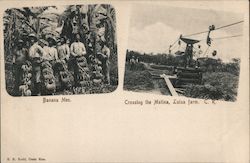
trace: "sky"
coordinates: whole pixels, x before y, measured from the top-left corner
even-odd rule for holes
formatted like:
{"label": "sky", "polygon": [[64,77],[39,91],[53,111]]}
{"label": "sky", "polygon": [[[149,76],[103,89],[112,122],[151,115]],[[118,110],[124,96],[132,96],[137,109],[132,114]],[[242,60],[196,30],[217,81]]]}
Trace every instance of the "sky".
{"label": "sky", "polygon": [[[224,11],[199,9],[183,8],[164,6],[160,5],[134,4],[131,10],[130,23],[128,45],[128,49],[147,53],[168,53],[169,45],[173,43],[181,34],[185,35],[208,30],[209,25],[215,25],[215,27],[219,27],[236,22],[243,20],[243,14]],[[234,57],[240,58],[241,52],[242,37],[235,37],[235,38],[216,40],[213,41],[208,53],[210,55],[213,50],[217,50],[218,58],[220,58],[224,61],[229,61]],[[243,23],[237,25],[222,29],[211,32],[211,38],[213,38],[243,34]],[[190,37],[191,38],[201,40],[206,38],[207,34]],[[201,49],[205,52],[207,46],[205,41],[203,41],[198,44],[201,45]]]}

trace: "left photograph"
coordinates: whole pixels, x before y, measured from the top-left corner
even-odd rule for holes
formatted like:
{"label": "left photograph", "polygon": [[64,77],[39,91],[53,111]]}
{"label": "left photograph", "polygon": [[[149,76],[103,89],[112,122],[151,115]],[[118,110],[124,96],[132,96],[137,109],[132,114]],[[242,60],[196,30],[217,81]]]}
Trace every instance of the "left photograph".
{"label": "left photograph", "polygon": [[12,96],[68,95],[79,94],[86,94],[107,93],[112,92],[117,88],[118,82],[116,24],[115,10],[112,5],[106,4],[95,4],[91,5],[78,5],[58,6],[34,7],[12,8],[5,10],[3,19],[4,25],[4,50],[6,90]]}

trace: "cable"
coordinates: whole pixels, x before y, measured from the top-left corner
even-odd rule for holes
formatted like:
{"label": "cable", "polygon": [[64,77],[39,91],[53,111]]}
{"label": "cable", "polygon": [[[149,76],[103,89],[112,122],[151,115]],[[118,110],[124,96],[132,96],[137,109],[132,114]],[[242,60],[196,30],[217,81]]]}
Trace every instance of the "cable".
{"label": "cable", "polygon": [[174,44],[178,41],[179,41],[179,37],[177,40],[173,42],[174,43],[170,45],[171,47],[169,48],[173,47]]}
{"label": "cable", "polygon": [[[215,30],[212,31],[228,27],[241,23],[245,22],[243,21],[244,20],[240,21],[226,25],[213,29]],[[242,36],[242,33],[241,35],[225,36],[226,37],[211,38],[211,40],[216,40],[229,38],[238,37]],[[183,36],[185,37],[188,37],[196,35],[206,33],[210,31],[208,30],[206,31],[204,31],[200,32],[187,35]],[[171,43],[169,50],[174,48],[173,46],[176,42],[180,40],[180,38],[178,38],[172,45]],[[205,52],[205,54],[206,54],[209,48],[209,45]],[[201,39],[203,40],[198,40],[200,41],[207,40],[205,39]]]}
{"label": "cable", "polygon": [[204,57],[206,55],[208,51],[210,46],[209,45],[203,55]]}
{"label": "cable", "polygon": [[188,37],[196,35],[205,33],[210,32],[208,30],[206,31],[204,31],[192,34],[182,36],[184,37]]}
{"label": "cable", "polygon": [[213,40],[217,40],[229,38],[237,37],[244,36],[241,34],[239,35],[235,35],[222,37],[214,38],[211,39]]}
{"label": "cable", "polygon": [[175,45],[171,47],[171,50],[173,50],[179,47],[178,46],[176,43]]}
{"label": "cable", "polygon": [[214,29],[216,30],[227,27],[241,23],[245,22],[244,21],[241,21],[237,22],[223,26],[216,28]]}
{"label": "cable", "polygon": [[[213,29],[215,30],[212,31],[224,28],[238,24],[244,22],[243,20],[241,21],[240,21],[226,25]],[[187,35],[183,36],[185,37],[188,37],[196,35],[206,33],[210,31],[208,30],[206,31],[204,31],[200,32]]]}
{"label": "cable", "polygon": [[[237,34],[239,35],[225,36],[221,37],[211,38],[212,42],[214,40],[218,40],[223,39],[230,38],[244,36],[241,34]],[[197,40],[199,41],[203,41],[207,39],[200,39],[202,40]]]}

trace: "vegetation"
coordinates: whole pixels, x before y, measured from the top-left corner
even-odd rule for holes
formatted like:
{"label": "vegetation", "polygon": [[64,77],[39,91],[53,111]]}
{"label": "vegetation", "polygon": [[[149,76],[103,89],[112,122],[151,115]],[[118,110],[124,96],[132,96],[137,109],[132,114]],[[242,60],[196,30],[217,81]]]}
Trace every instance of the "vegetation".
{"label": "vegetation", "polygon": [[116,29],[116,24],[115,11],[112,6],[104,4],[98,5],[73,5],[65,6],[65,10],[61,14],[50,12],[57,8],[56,6],[42,7],[33,7],[15,8],[7,9],[4,13],[4,45],[5,67],[6,81],[7,91],[12,94],[14,82],[14,78],[12,72],[12,66],[11,64],[13,56],[12,51],[16,46],[19,39],[22,39],[27,44],[26,47],[30,47],[29,42],[28,35],[32,33],[36,35],[40,42],[41,42],[51,36],[57,39],[64,37],[72,43],[75,34],[79,33],[81,37],[81,41],[84,42],[87,52],[87,58],[91,55],[95,57],[98,52],[100,52],[100,42],[98,34],[100,28],[100,24],[103,24],[105,29],[103,38],[111,52],[110,61],[110,73],[111,85],[105,85],[104,88],[98,88],[94,89],[89,93],[102,92],[109,92],[114,90],[118,84],[117,52]]}
{"label": "vegetation", "polygon": [[28,34],[33,33],[39,38],[45,38],[46,35],[58,35],[59,33],[55,31],[56,25],[57,20],[58,22],[59,15],[54,13],[48,13],[44,12],[46,11],[50,8],[56,8],[53,6],[51,7],[38,7],[32,8],[34,7],[28,8],[27,7],[21,8],[17,8],[7,9],[4,14],[4,47],[5,53],[8,57],[11,53],[11,50],[16,46],[18,39],[28,40],[27,39]]}
{"label": "vegetation", "polygon": [[[145,53],[141,54],[140,52],[132,51],[127,50],[126,61],[128,62],[131,57],[134,56],[139,59],[139,61],[148,63],[152,63],[156,65],[152,65],[153,67],[157,67],[157,69],[172,69],[170,68],[174,66],[176,67],[181,66],[179,67],[183,66],[184,61],[184,57],[182,56],[177,56],[170,54],[161,53],[153,55],[154,54],[147,54]],[[230,61],[232,62],[225,63],[220,59],[214,60],[216,59],[208,58],[201,58],[199,61],[201,65],[200,65],[204,72],[210,72],[214,71],[219,72],[229,72],[236,75],[239,75],[240,66],[240,59],[238,58],[234,58]]]}
{"label": "vegetation", "polygon": [[[235,58],[230,61],[232,62],[225,63],[218,59],[217,60],[209,58],[202,58],[200,61],[202,72],[203,70],[203,84],[201,85],[190,84],[186,85],[186,88],[183,94],[188,97],[208,99],[219,100],[231,101],[235,101],[237,96],[237,92],[239,76],[240,66],[240,59]],[[132,56],[139,59],[140,62],[151,63],[151,68],[158,69],[158,71],[168,70],[168,72],[173,72],[173,67],[177,67],[183,65],[183,57],[179,56],[175,56],[170,54],[157,54],[155,55],[143,53],[143,54],[133,51],[127,51],[126,61],[128,62]],[[138,87],[142,90],[146,88],[145,83],[153,83],[153,79],[149,77],[151,76],[146,77],[142,77],[142,80],[138,79],[135,73],[139,74],[143,72],[144,74],[146,73],[145,69],[140,72],[136,71],[132,71],[128,70],[129,68],[129,64],[126,64],[126,68],[125,77],[124,87],[127,88],[129,83],[129,88],[133,90],[134,87]],[[157,81],[160,88],[164,88],[164,83],[161,81]],[[126,81],[134,81],[130,83]],[[154,90],[155,88],[150,87]],[[140,83],[139,81],[144,81]]]}
{"label": "vegetation", "polygon": [[128,64],[126,64],[125,77],[124,84],[124,88],[125,90],[138,91],[148,91],[154,89],[154,86],[152,81],[151,78],[150,74],[143,68],[143,65],[139,64],[140,65],[136,67],[135,71],[130,69]]}
{"label": "vegetation", "polygon": [[207,72],[203,74],[203,77],[204,85],[189,85],[185,91],[185,95],[189,97],[200,98],[211,99],[216,100],[235,101],[237,96],[238,80],[238,76],[234,74],[227,72]]}

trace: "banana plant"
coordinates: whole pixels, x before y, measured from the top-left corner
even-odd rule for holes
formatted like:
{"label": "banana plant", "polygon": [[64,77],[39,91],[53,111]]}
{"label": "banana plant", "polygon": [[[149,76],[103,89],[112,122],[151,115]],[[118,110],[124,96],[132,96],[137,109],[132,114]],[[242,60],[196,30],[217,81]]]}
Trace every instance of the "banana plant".
{"label": "banana plant", "polygon": [[[26,36],[31,33],[35,33],[38,38],[41,38],[47,35],[53,35],[55,36],[59,34],[54,32],[58,21],[59,15],[55,13],[53,13],[45,12],[51,7],[25,7],[23,8],[17,8],[7,9],[4,14],[4,39],[5,49],[8,54],[11,53],[11,49],[15,46],[16,41],[21,38],[22,39]],[[54,6],[52,6],[52,8],[57,8]]]}

